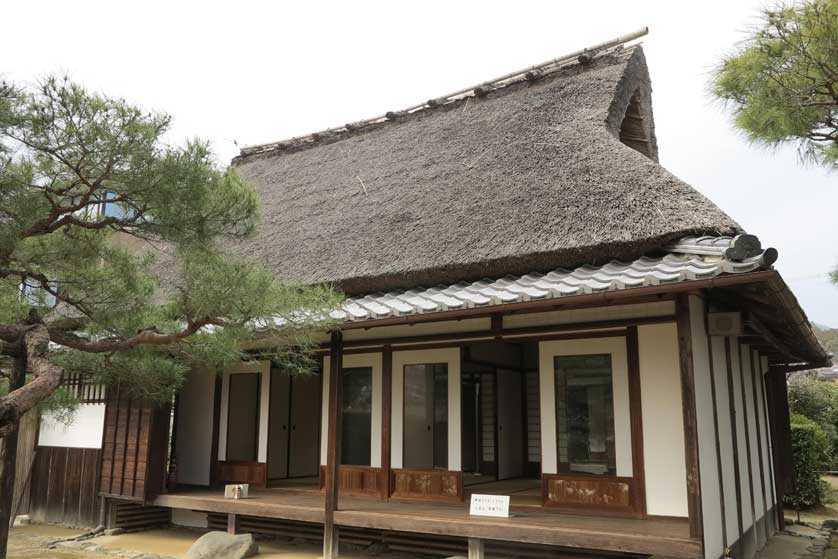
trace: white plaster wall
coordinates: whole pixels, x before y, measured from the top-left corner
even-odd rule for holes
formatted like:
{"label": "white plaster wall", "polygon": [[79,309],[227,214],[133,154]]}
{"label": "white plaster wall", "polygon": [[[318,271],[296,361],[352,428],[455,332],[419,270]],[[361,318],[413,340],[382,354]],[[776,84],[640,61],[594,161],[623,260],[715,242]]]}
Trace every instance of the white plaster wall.
{"label": "white plaster wall", "polygon": [[218,459],[222,461],[226,460],[227,425],[229,397],[229,379],[231,375],[245,373],[261,373],[259,421],[258,456],[257,461],[261,463],[267,463],[267,448],[269,413],[270,387],[270,361],[253,361],[251,362],[243,362],[223,373],[219,428]]}
{"label": "white plaster wall", "polygon": [[577,309],[526,314],[518,314],[503,316],[503,327],[508,328],[562,324],[568,324],[608,320],[614,320],[630,318],[640,318],[674,315],[674,303],[670,301],[662,301],[660,302],[639,304]]}
{"label": "white plaster wall", "polygon": [[208,528],[208,523],[207,514],[202,512],[198,512],[186,509],[171,509],[171,523],[175,525],[194,528]]}
{"label": "white plaster wall", "polygon": [[393,351],[392,386],[391,448],[391,468],[403,468],[404,366],[412,364],[447,363],[448,369],[448,471],[460,471],[462,467],[461,446],[461,383],[460,348],[441,348],[434,349],[399,351]]}
{"label": "white plaster wall", "polygon": [[[747,412],[750,443],[750,451],[754,509],[755,509],[755,519],[759,520],[763,517],[765,512],[760,474],[760,456],[757,444],[757,418],[755,409],[753,388],[754,378],[752,366],[753,353],[749,345],[741,344],[742,368],[745,390],[745,403]],[[758,546],[762,545],[762,536],[758,534]]]}
{"label": "white plaster wall", "polygon": [[618,476],[632,477],[633,470],[631,448],[631,438],[626,345],[624,336],[613,338],[596,338],[573,340],[556,340],[539,342],[539,362],[541,395],[542,447],[542,473],[557,473],[557,454],[555,410],[555,384],[554,355],[579,355],[611,353],[612,361],[616,463]]}
{"label": "white plaster wall", "polygon": [[719,444],[722,460],[722,472],[727,540],[727,545],[732,545],[738,538],[737,504],[735,487],[736,483],[734,462],[733,441],[735,434],[735,425],[731,420],[730,408],[731,402],[729,388],[725,341],[723,336],[712,336],[711,342],[716,393],[719,434]]}
{"label": "white plaster wall", "polygon": [[690,294],[689,300],[693,361],[697,429],[698,433],[700,481],[704,535],[704,550],[706,559],[716,559],[723,554],[725,544],[723,536],[722,513],[722,502],[716,445],[715,413],[713,399],[710,355],[705,320],[705,306],[702,298]]}
{"label": "white plaster wall", "polygon": [[733,379],[733,390],[736,419],[736,426],[741,495],[743,529],[747,530],[753,524],[752,499],[750,488],[750,481],[748,469],[747,454],[745,412],[743,405],[743,395],[741,387],[742,369],[742,351],[737,337],[730,337],[731,353],[731,364]]}
{"label": "white plaster wall", "polygon": [[38,443],[41,446],[65,447],[72,448],[101,448],[106,404],[81,404],[73,415],[71,422],[67,424],[58,421],[50,414],[44,414],[41,421]]}
{"label": "white plaster wall", "polygon": [[192,370],[179,393],[176,431],[177,441],[176,450],[178,482],[183,484],[200,485],[210,485],[213,413],[216,375],[213,371],[201,370]]}
{"label": "white plaster wall", "polygon": [[756,418],[758,425],[759,434],[761,441],[761,455],[759,456],[763,470],[763,488],[765,499],[765,507],[766,513],[773,505],[772,495],[771,472],[769,456],[769,439],[767,427],[767,421],[764,397],[764,382],[762,370],[762,359],[757,351],[753,351],[752,357],[754,368],[754,374],[753,379],[756,396]]}
{"label": "white plaster wall", "polygon": [[677,329],[675,323],[638,326],[638,336],[644,447],[647,511],[651,515],[688,517],[682,398]]}
{"label": "white plaster wall", "polygon": [[[370,463],[371,467],[381,467],[382,390],[383,374],[382,369],[383,357],[381,353],[370,353],[368,354],[352,354],[343,356],[343,369],[350,368],[371,367],[372,374],[371,439],[371,450]],[[323,385],[321,431],[321,465],[326,465],[328,438],[328,413],[330,356],[325,356],[323,363]]]}

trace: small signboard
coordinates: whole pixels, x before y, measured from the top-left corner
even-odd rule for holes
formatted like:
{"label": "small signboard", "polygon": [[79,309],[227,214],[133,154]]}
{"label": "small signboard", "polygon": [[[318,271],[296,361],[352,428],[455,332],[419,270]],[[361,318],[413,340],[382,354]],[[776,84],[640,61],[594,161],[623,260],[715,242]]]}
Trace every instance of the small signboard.
{"label": "small signboard", "polygon": [[509,517],[510,496],[496,495],[472,494],[470,505],[470,515],[477,516],[484,516],[505,518]]}
{"label": "small signboard", "polygon": [[225,499],[239,499],[248,498],[249,484],[235,484],[231,485],[225,485]]}

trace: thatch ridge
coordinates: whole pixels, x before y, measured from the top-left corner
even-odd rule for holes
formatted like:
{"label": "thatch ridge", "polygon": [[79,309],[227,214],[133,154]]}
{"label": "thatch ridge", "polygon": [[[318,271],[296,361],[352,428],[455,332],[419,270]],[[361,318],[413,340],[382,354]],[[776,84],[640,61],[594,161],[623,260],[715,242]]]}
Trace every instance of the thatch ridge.
{"label": "thatch ridge", "polygon": [[[311,284],[331,281],[352,295],[394,288],[407,288],[606,262],[612,258],[630,260],[692,235],[734,235],[742,229],[701,194],[666,171],[656,162],[657,152],[651,108],[651,86],[641,47],[603,53],[593,60],[564,67],[549,75],[521,80],[491,92],[400,117],[287,150],[272,150],[236,160],[240,173],[255,184],[262,197],[262,225],[256,239],[237,245],[234,249],[266,263],[281,278]],[[639,131],[647,135],[648,157],[620,142],[622,119],[633,99],[641,114]]]}

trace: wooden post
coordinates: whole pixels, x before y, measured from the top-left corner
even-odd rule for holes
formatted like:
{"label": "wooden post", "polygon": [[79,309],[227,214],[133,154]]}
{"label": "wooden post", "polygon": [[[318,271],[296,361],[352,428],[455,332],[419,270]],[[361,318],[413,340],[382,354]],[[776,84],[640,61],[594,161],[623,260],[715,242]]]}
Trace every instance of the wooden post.
{"label": "wooden post", "polygon": [[237,535],[239,531],[240,524],[239,523],[239,516],[233,513],[229,513],[227,517],[227,533],[231,535]]}
{"label": "wooden post", "polygon": [[484,540],[475,538],[468,538],[468,559],[485,559],[485,547]]}
{"label": "wooden post", "polygon": [[388,345],[384,347],[382,355],[382,423],[381,434],[382,438],[381,445],[381,467],[382,474],[381,500],[388,500],[390,496],[391,474],[391,431],[392,409],[392,348]]}
{"label": "wooden post", "polygon": [[325,476],[324,550],[322,559],[336,559],[338,555],[339,540],[338,531],[334,524],[334,512],[338,509],[339,485],[337,481],[338,473],[338,467],[341,455],[342,415],[342,358],[343,354],[342,339],[342,334],[338,329],[331,333],[330,354],[330,366],[327,444],[327,460]]}
{"label": "wooden post", "polygon": [[689,294],[679,294],[676,298],[676,318],[681,380],[684,433],[688,515],[689,519],[690,536],[694,538],[703,538],[703,522],[700,485],[700,473],[697,420],[696,414],[695,385],[689,299]]}
{"label": "wooden post", "polygon": [[641,517],[646,518],[646,500],[645,467],[643,439],[642,404],[640,372],[638,332],[636,324],[627,328],[626,335],[627,360],[629,376],[629,402],[631,430],[633,478],[635,479],[636,489],[635,510]]}

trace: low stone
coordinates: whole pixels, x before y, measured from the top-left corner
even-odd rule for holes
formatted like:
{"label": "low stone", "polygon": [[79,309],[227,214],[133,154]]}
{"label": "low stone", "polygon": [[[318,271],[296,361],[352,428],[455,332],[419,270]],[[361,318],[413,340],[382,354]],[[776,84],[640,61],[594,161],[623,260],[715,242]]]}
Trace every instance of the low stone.
{"label": "low stone", "polygon": [[215,531],[204,535],[194,542],[186,554],[185,559],[245,559],[258,554],[258,546],[252,534],[242,534],[234,536],[225,532]]}
{"label": "low stone", "polygon": [[13,527],[26,526],[31,524],[29,515],[19,515],[15,518]]}
{"label": "low stone", "polygon": [[838,519],[827,519],[822,522],[822,527],[829,530],[838,530]]}

